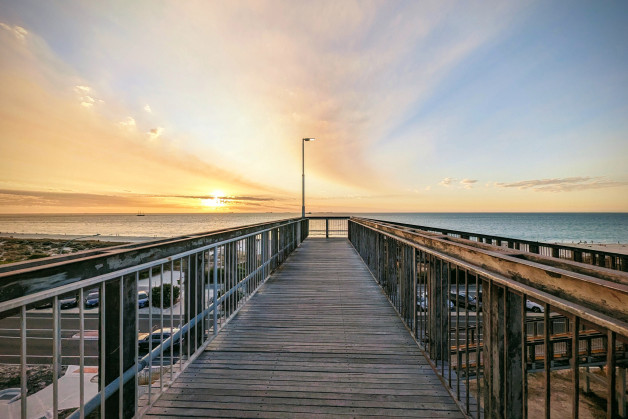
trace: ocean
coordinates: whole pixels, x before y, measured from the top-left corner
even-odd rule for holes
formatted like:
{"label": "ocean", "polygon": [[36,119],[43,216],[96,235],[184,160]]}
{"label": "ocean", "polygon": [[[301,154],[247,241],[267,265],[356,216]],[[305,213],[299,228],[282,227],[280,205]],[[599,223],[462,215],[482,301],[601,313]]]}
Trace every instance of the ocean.
{"label": "ocean", "polygon": [[[352,215],[406,223],[537,241],[571,243],[585,242],[604,243],[628,243],[628,213],[361,213]],[[130,214],[0,214],[0,234],[75,235],[93,235],[129,237],[170,237],[295,217],[299,215],[295,213],[268,213],[246,214],[229,213],[225,214],[147,214],[143,216]]]}

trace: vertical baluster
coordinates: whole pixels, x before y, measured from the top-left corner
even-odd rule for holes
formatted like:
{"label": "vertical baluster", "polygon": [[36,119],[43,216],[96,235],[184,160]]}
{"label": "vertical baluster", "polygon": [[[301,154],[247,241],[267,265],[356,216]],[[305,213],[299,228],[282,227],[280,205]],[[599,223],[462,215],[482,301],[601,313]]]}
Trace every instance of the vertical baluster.
{"label": "vertical baluster", "polygon": [[60,311],[58,296],[55,295],[53,305],[53,417],[54,419],[58,418],[59,403],[58,384],[58,378],[60,370],[59,360],[60,362]]}
{"label": "vertical baluster", "polygon": [[84,297],[84,289],[80,287],[78,296],[79,318],[79,388],[79,409],[81,418],[85,417],[84,406],[85,403],[84,398],[84,343],[84,334],[85,330],[84,323],[84,305],[83,301]]}
{"label": "vertical baluster", "polygon": [[26,305],[21,305],[20,326],[20,353],[21,369],[20,373],[21,395],[21,417],[24,418],[28,417],[27,400],[27,324]]}
{"label": "vertical baluster", "polygon": [[[188,304],[185,300],[185,292],[187,280],[184,276],[183,265],[183,260],[181,257],[179,260],[179,275],[181,287],[180,290],[179,315],[179,327],[182,328],[184,324],[183,309],[184,304]],[[184,358],[183,345],[184,335],[185,334],[181,333],[179,341],[179,371],[183,371],[183,356]]]}
{"label": "vertical baluster", "polygon": [[214,338],[218,332],[217,321],[218,301],[217,296],[218,288],[217,284],[218,278],[218,254],[217,256],[218,249],[217,245],[214,249],[213,268],[214,268],[213,275],[213,302],[214,306],[213,315],[213,330]]}
{"label": "vertical baluster", "polygon": [[[153,294],[152,289],[153,291],[152,283],[153,269],[151,266],[149,269],[149,325],[148,323],[149,330],[148,339],[149,355],[152,351],[152,342],[153,324],[152,315],[153,307],[153,303],[152,298]],[[148,398],[149,404],[152,404],[152,357],[149,361],[148,378]],[[189,357],[189,351],[188,353],[188,359]]]}
{"label": "vertical baluster", "polygon": [[[170,324],[171,336],[173,336],[175,332],[174,331],[174,290],[175,286],[174,275],[174,260],[171,260],[170,267],[170,282],[171,286],[170,299]],[[173,380],[174,360],[175,341],[172,339],[170,347],[170,381]],[[138,306],[136,303],[136,307]]]}
{"label": "vertical baluster", "polygon": [[609,330],[607,333],[607,402],[607,418],[610,419],[616,417],[617,410],[616,391],[616,362],[614,354],[616,343],[616,333]]}
{"label": "vertical baluster", "polygon": [[484,301],[480,304],[482,297],[482,290],[480,286],[479,274],[475,273],[476,283],[476,330],[475,342],[476,354],[476,377],[477,399],[477,413],[476,417],[479,419],[481,416],[481,403],[482,391],[480,379],[480,366],[483,350],[481,344],[481,334],[483,333],[484,311]]}
{"label": "vertical baluster", "polygon": [[573,321],[572,342],[572,418],[577,419],[579,416],[579,343],[580,321],[579,317],[574,316],[572,320]]}
{"label": "vertical baluster", "polygon": [[544,323],[543,327],[544,335],[544,360],[545,388],[545,418],[550,419],[551,397],[551,375],[550,377],[551,369],[551,362],[553,357],[551,348],[550,331],[549,323],[550,321],[550,306],[546,302],[544,305]]}
{"label": "vertical baluster", "polygon": [[119,307],[119,336],[118,334],[119,343],[118,349],[119,355],[119,375],[118,406],[118,417],[123,418],[123,384],[124,362],[123,354],[124,356],[124,321],[124,283],[122,275],[120,278]]}
{"label": "vertical baluster", "polygon": [[[135,335],[136,333],[134,344],[134,361],[135,368],[134,385],[135,389],[134,406],[134,411],[138,413],[139,395],[139,380],[138,376],[139,372],[139,365],[138,361],[139,357],[139,346],[137,341],[137,337],[139,334],[140,329],[139,326],[139,301],[136,306],[135,315]],[[135,289],[138,296],[137,300],[139,300],[139,271],[136,271],[135,276]]]}
{"label": "vertical baluster", "polygon": [[100,329],[99,333],[100,345],[100,358],[101,360],[99,368],[100,392],[100,417],[105,419],[105,391],[106,383],[105,379],[106,363],[106,321],[105,311],[106,303],[105,282],[102,282],[100,290],[99,301]]}
{"label": "vertical baluster", "polygon": [[160,393],[163,392],[163,374],[164,368],[163,359],[164,347],[163,349],[164,335],[164,313],[163,315],[164,307],[164,267],[162,263],[160,266],[160,303],[160,327],[159,346],[161,347],[160,356],[159,382],[160,386]]}
{"label": "vertical baluster", "polygon": [[[469,308],[467,303],[467,307],[465,310],[465,370],[466,392],[465,402],[466,410],[466,414],[471,414],[470,409],[470,382],[469,375],[470,371],[469,358]],[[466,268],[464,272],[465,290],[465,295],[469,298],[468,270]],[[476,290],[476,327],[477,327],[479,307],[479,298]]]}
{"label": "vertical baluster", "polygon": [[[459,275],[459,270],[457,264],[455,267],[456,294],[455,297],[456,321],[455,336],[456,358],[456,366],[457,370],[456,377],[456,391],[457,399],[460,400],[460,363],[461,358],[460,353],[460,338],[459,334],[460,324],[460,298]],[[467,296],[465,293],[465,308],[467,305]]]}

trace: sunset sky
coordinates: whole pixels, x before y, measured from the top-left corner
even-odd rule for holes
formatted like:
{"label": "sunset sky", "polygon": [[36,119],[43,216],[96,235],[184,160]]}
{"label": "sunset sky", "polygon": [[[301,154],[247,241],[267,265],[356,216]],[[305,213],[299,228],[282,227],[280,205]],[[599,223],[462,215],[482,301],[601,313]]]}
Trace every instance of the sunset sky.
{"label": "sunset sky", "polygon": [[301,138],[317,137],[306,145],[306,192],[308,211],[323,212],[628,211],[628,2],[270,1],[0,1],[0,213],[101,212],[301,212]]}

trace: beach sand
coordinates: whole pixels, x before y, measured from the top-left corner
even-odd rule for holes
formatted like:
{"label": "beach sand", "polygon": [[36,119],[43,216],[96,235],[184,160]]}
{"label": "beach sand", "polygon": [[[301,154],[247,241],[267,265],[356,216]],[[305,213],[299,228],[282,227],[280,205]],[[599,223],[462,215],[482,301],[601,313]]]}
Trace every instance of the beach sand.
{"label": "beach sand", "polygon": [[579,243],[581,244],[567,244],[573,247],[577,247],[588,250],[595,250],[614,253],[624,254],[628,255],[628,244],[626,243],[609,244],[603,243],[591,243],[585,244]]}

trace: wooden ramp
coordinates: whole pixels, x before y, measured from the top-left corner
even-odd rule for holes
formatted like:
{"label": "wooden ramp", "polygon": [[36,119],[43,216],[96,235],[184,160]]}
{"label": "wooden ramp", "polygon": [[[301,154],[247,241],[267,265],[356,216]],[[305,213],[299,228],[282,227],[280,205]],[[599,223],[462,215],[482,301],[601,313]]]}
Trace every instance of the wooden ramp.
{"label": "wooden ramp", "polygon": [[347,239],[307,239],[223,330],[202,355],[177,379],[148,412],[152,416],[247,417],[369,417],[464,417],[425,359],[362,261]]}

